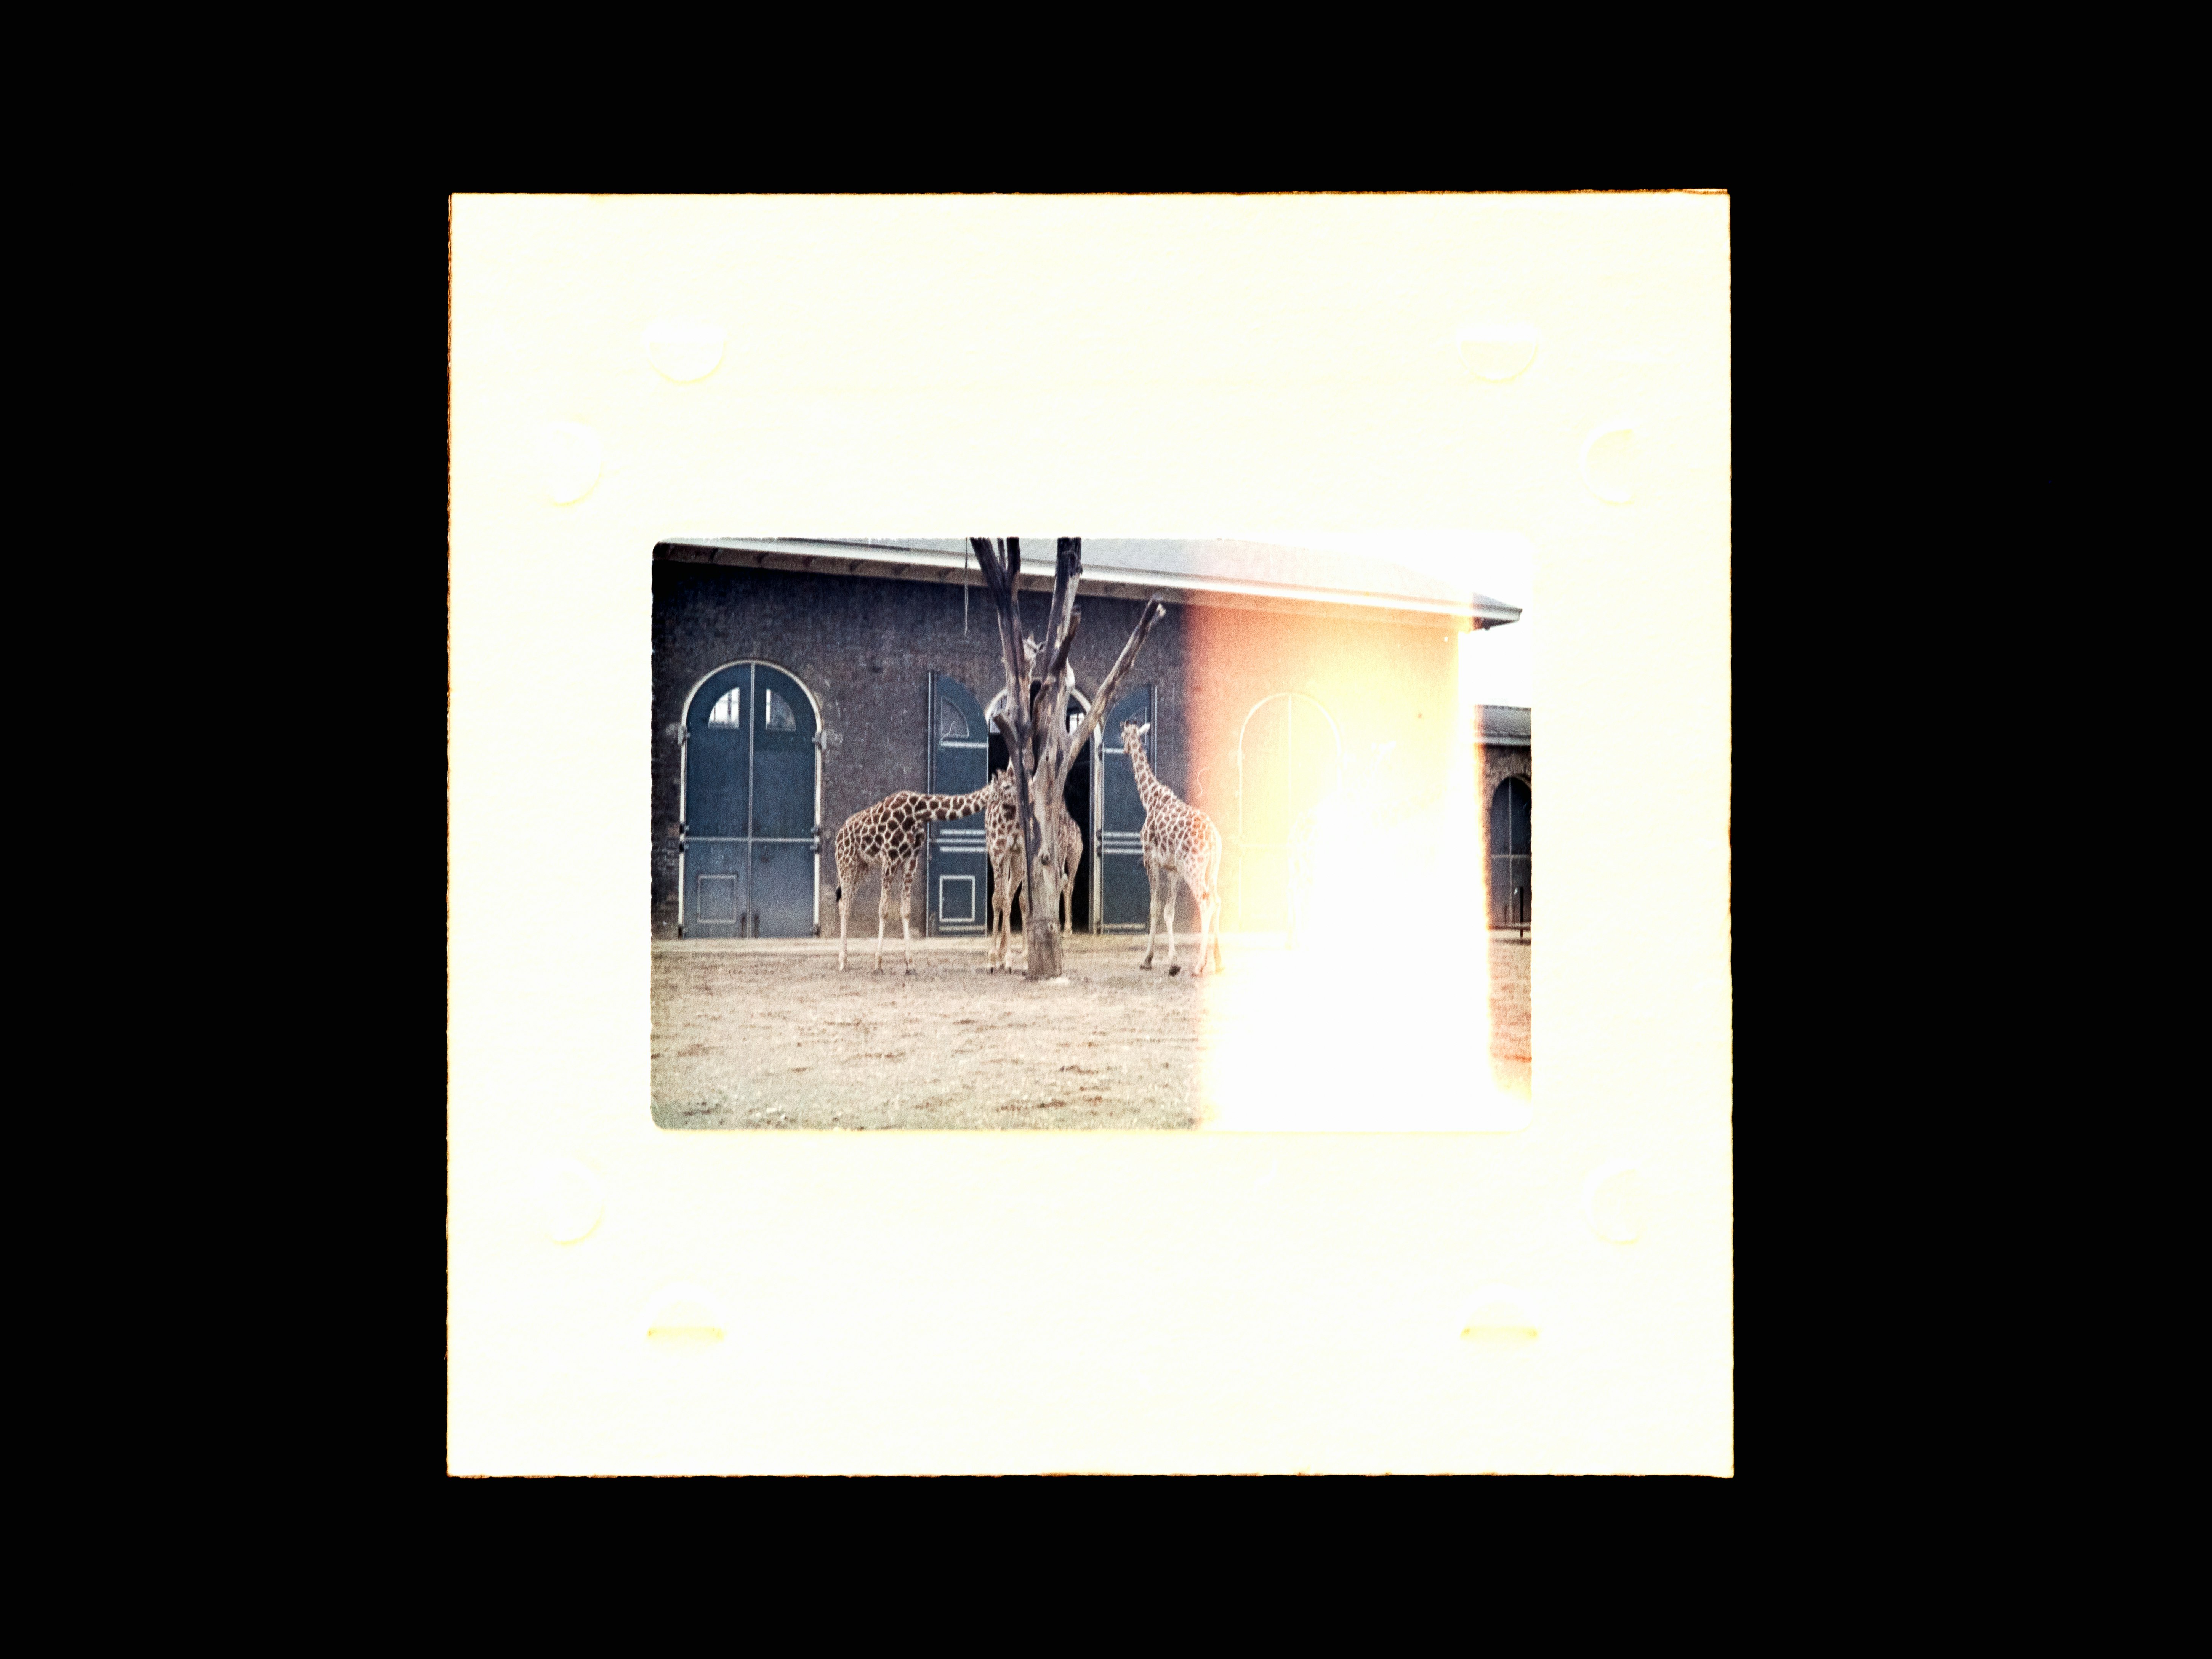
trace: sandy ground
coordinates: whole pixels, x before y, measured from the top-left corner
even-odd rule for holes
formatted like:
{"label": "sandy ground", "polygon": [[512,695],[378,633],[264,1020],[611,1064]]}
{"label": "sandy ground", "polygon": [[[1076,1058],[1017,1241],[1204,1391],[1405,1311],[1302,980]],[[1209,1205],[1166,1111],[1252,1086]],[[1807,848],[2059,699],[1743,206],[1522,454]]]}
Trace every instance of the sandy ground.
{"label": "sandy ground", "polygon": [[[655,1123],[671,1128],[1186,1129],[1204,1127],[1220,1113],[1225,1067],[1236,1076],[1236,1054],[1284,1047],[1267,1019],[1298,1002],[1279,988],[1310,970],[1310,959],[1282,950],[1279,936],[1230,936],[1224,940],[1224,974],[1192,980],[1190,941],[1180,940],[1179,974],[1140,970],[1145,939],[1116,935],[1071,939],[1065,951],[1066,984],[1030,983],[1017,974],[987,974],[982,940],[917,940],[913,975],[902,974],[896,937],[887,945],[884,973],[872,972],[872,937],[840,974],[835,939],[656,942],[653,948],[653,1109]],[[1492,1088],[1525,1101],[1529,1092],[1528,944],[1495,936],[1487,942]],[[1376,1050],[1338,1034],[1328,1040],[1331,1054],[1355,1056]],[[1389,995],[1388,970],[1362,967],[1359,981]],[[1311,1030],[1314,1018],[1297,1013],[1298,1030]]]}

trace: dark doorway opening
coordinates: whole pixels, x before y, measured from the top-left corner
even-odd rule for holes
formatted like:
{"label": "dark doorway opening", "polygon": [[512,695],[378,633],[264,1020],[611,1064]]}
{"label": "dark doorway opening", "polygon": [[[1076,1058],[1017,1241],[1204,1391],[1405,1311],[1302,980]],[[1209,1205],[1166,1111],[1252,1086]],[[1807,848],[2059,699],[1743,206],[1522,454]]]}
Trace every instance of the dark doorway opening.
{"label": "dark doorway opening", "polygon": [[1519,777],[1508,777],[1496,789],[1491,805],[1489,834],[1492,926],[1528,928],[1532,923],[1531,785]]}

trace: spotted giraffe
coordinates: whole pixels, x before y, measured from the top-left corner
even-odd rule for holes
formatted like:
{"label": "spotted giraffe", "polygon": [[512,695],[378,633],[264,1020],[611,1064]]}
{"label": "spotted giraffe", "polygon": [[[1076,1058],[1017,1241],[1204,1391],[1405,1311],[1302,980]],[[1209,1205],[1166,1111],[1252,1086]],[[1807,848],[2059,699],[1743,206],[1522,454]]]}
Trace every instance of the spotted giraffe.
{"label": "spotted giraffe", "polygon": [[[1003,967],[1011,943],[1011,905],[1026,886],[1025,857],[1017,806],[1012,790],[1010,769],[999,775],[1008,780],[1005,792],[995,800],[986,814],[987,853],[993,873],[991,971]],[[1062,896],[1062,933],[1072,931],[1073,878],[1083,856],[1082,834],[1063,809],[1053,815]]]}
{"label": "spotted giraffe", "polygon": [[901,915],[907,973],[913,973],[910,944],[911,888],[930,823],[969,817],[1011,790],[1011,774],[1003,772],[974,793],[950,797],[903,790],[851,817],[838,831],[835,842],[840,935],[839,970],[846,969],[848,914],[859,885],[874,868],[882,872],[875,971],[881,971],[884,936],[895,888]]}
{"label": "spotted giraffe", "polygon": [[1201,938],[1194,978],[1204,975],[1209,957],[1217,973],[1221,968],[1218,929],[1221,896],[1218,874],[1224,842],[1206,814],[1179,799],[1152,771],[1140,742],[1150,724],[1125,720],[1120,732],[1133,766],[1136,784],[1146,812],[1140,842],[1151,892],[1147,951],[1140,968],[1148,969],[1152,966],[1155,935],[1164,914],[1168,935],[1168,967],[1170,975],[1181,970],[1175,965],[1173,915],[1177,883],[1188,884],[1200,908]]}

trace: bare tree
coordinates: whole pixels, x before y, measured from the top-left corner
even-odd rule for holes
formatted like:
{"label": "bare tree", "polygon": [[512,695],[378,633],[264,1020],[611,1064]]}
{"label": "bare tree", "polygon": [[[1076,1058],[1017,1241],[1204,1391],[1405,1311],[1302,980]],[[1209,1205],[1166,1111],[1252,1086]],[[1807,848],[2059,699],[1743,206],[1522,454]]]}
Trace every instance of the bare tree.
{"label": "bare tree", "polygon": [[1028,874],[1024,901],[1027,979],[1055,979],[1062,975],[1060,873],[1053,827],[1071,769],[1111,705],[1152,629],[1167,612],[1162,593],[1146,599],[1138,622],[1078,727],[1071,731],[1062,715],[1073,684],[1072,644],[1081,617],[1074,605],[1081,569],[1081,538],[1059,538],[1050,609],[1042,641],[1033,653],[1020,625],[1018,589],[1021,567],[1018,538],[969,538],[998,616],[1006,676],[1007,712],[992,716],[1008,748]]}

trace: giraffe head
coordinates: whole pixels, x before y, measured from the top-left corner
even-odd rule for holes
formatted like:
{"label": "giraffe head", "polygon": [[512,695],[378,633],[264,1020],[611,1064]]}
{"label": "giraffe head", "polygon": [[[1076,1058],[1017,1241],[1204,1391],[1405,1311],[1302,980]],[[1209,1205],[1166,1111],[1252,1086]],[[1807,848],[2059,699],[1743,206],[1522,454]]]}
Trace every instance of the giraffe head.
{"label": "giraffe head", "polygon": [[1119,730],[1124,750],[1133,750],[1138,746],[1144,734],[1150,729],[1149,722],[1142,723],[1133,720],[1125,720]]}

